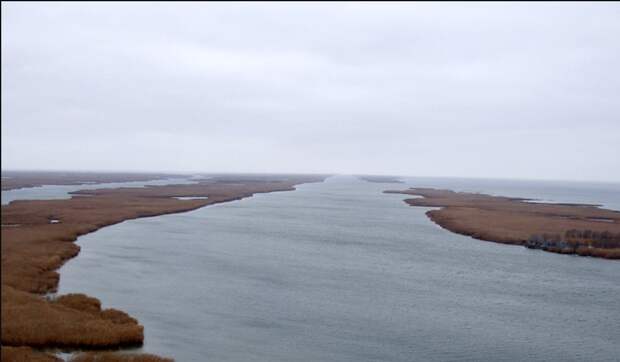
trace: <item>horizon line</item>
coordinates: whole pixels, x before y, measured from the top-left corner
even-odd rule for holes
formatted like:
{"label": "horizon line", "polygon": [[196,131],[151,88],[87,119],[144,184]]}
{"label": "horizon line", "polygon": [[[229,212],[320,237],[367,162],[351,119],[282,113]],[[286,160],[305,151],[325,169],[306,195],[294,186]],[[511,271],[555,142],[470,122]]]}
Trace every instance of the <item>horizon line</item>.
{"label": "horizon line", "polygon": [[149,170],[127,170],[65,169],[34,169],[26,168],[22,169],[12,168],[6,169],[2,168],[0,172],[58,172],[77,173],[81,172],[86,173],[118,173],[141,174],[187,175],[196,174],[238,174],[267,175],[271,174],[278,175],[316,175],[339,176],[380,176],[400,178],[430,178],[486,180],[511,181],[563,182],[588,183],[620,184],[620,180],[571,179],[551,178],[506,177],[498,176],[465,176],[451,175],[447,176],[427,175],[410,175],[390,173],[373,173],[329,172],[310,172],[254,171],[183,171],[161,170],[157,171]]}

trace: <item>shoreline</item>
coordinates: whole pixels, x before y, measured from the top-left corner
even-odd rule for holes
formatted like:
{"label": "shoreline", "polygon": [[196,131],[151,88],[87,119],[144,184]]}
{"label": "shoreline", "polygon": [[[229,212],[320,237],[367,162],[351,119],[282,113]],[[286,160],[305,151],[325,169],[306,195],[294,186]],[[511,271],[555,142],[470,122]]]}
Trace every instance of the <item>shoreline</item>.
{"label": "shoreline", "polygon": [[[142,327],[136,320],[125,313],[114,309],[102,309],[99,300],[82,294],[71,294],[47,300],[43,295],[57,290],[59,279],[58,269],[68,260],[78,255],[80,247],[74,243],[78,237],[127,220],[189,211],[214,204],[238,200],[260,193],[295,190],[295,186],[303,183],[324,181],[324,176],[294,176],[264,176],[248,178],[231,176],[203,180],[197,184],[154,186],[146,188],[129,188],[84,190],[72,193],[72,198],[63,200],[18,200],[2,207],[2,220],[8,225],[19,224],[19,227],[2,227],[2,337],[3,353],[6,346],[25,346],[37,348],[67,348],[87,350],[104,349],[116,349],[120,347],[142,345],[144,336]],[[174,197],[208,197],[206,199],[179,200]]]}
{"label": "shoreline", "polygon": [[402,200],[408,204],[414,206],[439,208],[425,212],[427,216],[439,226],[452,232],[471,237],[475,239],[513,245],[519,245],[534,249],[563,254],[571,254],[610,259],[620,259],[620,212],[588,204],[532,202],[528,199],[506,197],[428,188],[412,188],[404,190],[387,190],[383,193],[406,194],[420,197]]}
{"label": "shoreline", "polygon": [[373,183],[405,183],[399,178],[401,177],[393,176],[371,175],[358,175],[357,177],[362,180]]}
{"label": "shoreline", "polygon": [[66,186],[93,185],[105,183],[133,182],[162,180],[170,178],[179,178],[188,177],[187,175],[156,173],[121,173],[117,172],[113,173],[79,172],[62,172],[56,171],[52,172],[42,171],[2,171],[2,191],[7,191],[52,185],[57,186]]}

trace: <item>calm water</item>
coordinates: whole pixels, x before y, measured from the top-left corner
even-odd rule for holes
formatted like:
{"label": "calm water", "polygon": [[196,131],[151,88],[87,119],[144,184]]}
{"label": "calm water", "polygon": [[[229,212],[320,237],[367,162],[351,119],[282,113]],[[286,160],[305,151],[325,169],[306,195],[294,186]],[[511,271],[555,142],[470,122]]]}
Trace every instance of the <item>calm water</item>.
{"label": "calm water", "polygon": [[512,361],[517,360],[560,361],[592,360],[617,361],[620,354],[620,262],[562,255],[479,241],[447,232],[429,221],[424,214],[426,209],[409,207],[401,201],[405,196],[380,193],[396,185],[363,182],[351,177],[332,177],[324,183],[301,185],[297,191],[273,193],[184,213],[127,221],[79,238],[82,252],[61,269],[60,293],[81,292],[99,297],[105,306],[123,309],[145,324],[145,351],[174,357],[179,361]]}
{"label": "calm water", "polygon": [[87,184],[75,185],[47,185],[3,191],[1,193],[1,204],[5,205],[15,200],[38,200],[61,199],[67,199],[71,198],[70,193],[80,190],[87,190],[109,188],[132,187],[139,187],[175,184],[184,184],[195,183],[196,179],[186,178],[171,178],[167,179],[144,181],[116,182],[112,183]]}

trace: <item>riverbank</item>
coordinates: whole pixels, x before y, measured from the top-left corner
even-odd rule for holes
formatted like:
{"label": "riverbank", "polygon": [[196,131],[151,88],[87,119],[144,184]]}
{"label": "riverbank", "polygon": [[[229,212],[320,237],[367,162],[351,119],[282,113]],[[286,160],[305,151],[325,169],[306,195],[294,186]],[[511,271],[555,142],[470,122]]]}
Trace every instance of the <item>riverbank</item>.
{"label": "riverbank", "polygon": [[473,237],[482,240],[508,244],[520,245],[552,252],[615,259],[620,259],[620,212],[600,208],[595,205],[577,204],[559,204],[532,202],[527,199],[504,197],[427,188],[412,188],[405,190],[388,190],[383,192],[413,195],[422,197],[403,200],[411,206],[436,207],[440,209],[427,211],[427,216],[440,226],[453,232]]}
{"label": "riverbank", "polygon": [[[254,176],[230,176],[205,180],[196,184],[157,186],[137,188],[86,190],[67,200],[16,201],[2,207],[2,346],[26,346],[38,348],[107,349],[143,344],[143,328],[137,321],[122,311],[111,309],[102,310],[98,299],[78,294],[48,299],[44,295],[55,292],[60,278],[56,270],[65,262],[79,253],[79,248],[74,242],[78,236],[93,232],[100,228],[130,219],[188,211],[212,204],[241,199],[259,193],[294,190],[296,185],[309,182],[321,182],[324,176]],[[208,197],[201,199],[181,200],[177,197]]]}
{"label": "riverbank", "polygon": [[106,173],[84,172],[58,172],[36,171],[2,171],[2,180],[1,187],[2,191],[33,187],[37,187],[45,185],[70,185],[95,184],[117,182],[129,182],[159,180],[171,178],[187,177],[186,176],[174,174],[150,173]]}

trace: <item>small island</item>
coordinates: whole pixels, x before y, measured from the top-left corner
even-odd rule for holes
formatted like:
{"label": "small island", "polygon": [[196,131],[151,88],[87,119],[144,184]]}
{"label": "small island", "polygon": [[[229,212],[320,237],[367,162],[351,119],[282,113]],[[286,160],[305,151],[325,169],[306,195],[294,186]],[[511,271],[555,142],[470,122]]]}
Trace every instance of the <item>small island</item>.
{"label": "small island", "polygon": [[400,178],[396,176],[374,175],[360,175],[359,178],[365,181],[375,183],[404,183],[404,182],[400,180]]}
{"label": "small island", "polygon": [[534,202],[528,199],[496,196],[475,193],[457,192],[449,190],[426,188],[411,188],[406,190],[388,190],[383,192],[420,196],[422,197],[403,200],[410,205],[415,206],[439,208],[430,210],[426,213],[430,219],[442,227],[450,231],[482,240],[508,244],[521,245],[530,248],[565,254],[572,254],[612,259],[620,259],[620,212],[601,208],[597,205],[579,204],[558,204]]}
{"label": "small island", "polygon": [[108,173],[86,172],[35,171],[2,171],[2,180],[1,187],[3,191],[47,185],[70,185],[97,184],[115,182],[130,182],[160,180],[172,178],[182,178],[186,175],[155,173]]}

